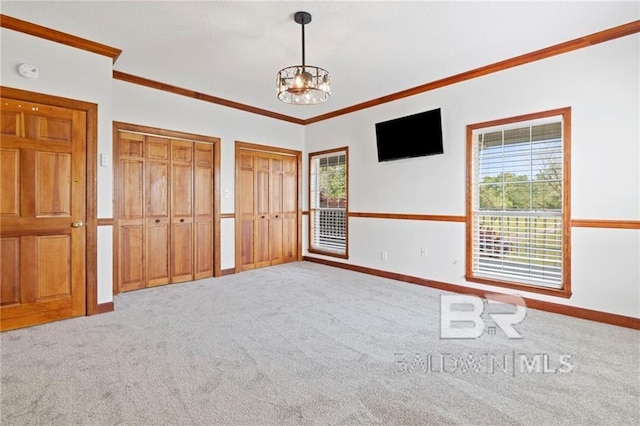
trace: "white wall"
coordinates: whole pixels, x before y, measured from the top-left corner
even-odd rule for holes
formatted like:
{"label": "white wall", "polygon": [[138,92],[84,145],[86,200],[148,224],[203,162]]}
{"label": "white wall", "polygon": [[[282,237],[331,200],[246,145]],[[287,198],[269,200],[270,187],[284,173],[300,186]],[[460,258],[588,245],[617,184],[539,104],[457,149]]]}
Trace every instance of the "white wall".
{"label": "white wall", "polygon": [[[112,72],[112,59],[85,51],[2,28],[0,32],[2,53],[0,58],[1,64],[0,84],[4,86],[79,100],[98,104],[98,152],[111,152]],[[98,236],[98,304],[112,301],[112,260],[111,227],[101,227]],[[112,218],[112,188],[113,176],[111,167],[97,167],[98,217]],[[20,77],[15,68],[22,63],[29,63],[39,68],[40,74],[38,80],[30,80]]]}
{"label": "white wall", "polygon": [[[568,106],[572,107],[572,151],[571,155],[572,215],[573,219],[640,219],[640,36],[637,34],[547,59],[314,124],[305,128],[305,147],[308,152],[349,145],[349,207],[351,211],[465,215],[465,125]],[[465,224],[461,223],[352,218],[349,223],[349,263],[492,291],[508,292],[504,289],[465,282]],[[527,297],[640,318],[640,230],[572,228],[572,297],[568,299],[525,293]],[[377,163],[374,123],[434,108],[442,108],[445,155]],[[428,258],[420,257],[420,246],[429,248]],[[380,259],[380,250],[388,251],[388,262]]]}
{"label": "white wall", "polygon": [[[235,184],[235,140],[302,151],[304,147],[304,126],[298,125],[209,103],[120,81],[113,80],[113,120],[141,125],[186,132],[221,138],[221,213],[232,213],[236,210],[234,204]],[[221,219],[221,269],[233,268],[235,264],[235,225],[233,219]],[[225,190],[229,192],[229,198],[224,197]]]}

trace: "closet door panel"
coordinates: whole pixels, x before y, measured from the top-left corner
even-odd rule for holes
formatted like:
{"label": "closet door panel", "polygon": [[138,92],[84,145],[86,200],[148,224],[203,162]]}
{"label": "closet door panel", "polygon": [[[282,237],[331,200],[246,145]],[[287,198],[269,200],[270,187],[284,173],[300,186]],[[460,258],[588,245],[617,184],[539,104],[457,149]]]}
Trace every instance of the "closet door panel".
{"label": "closet door panel", "polygon": [[255,172],[255,155],[254,151],[240,150],[236,153],[236,165],[237,169],[236,178],[237,191],[236,204],[236,215],[237,219],[236,226],[236,244],[238,247],[236,259],[236,270],[241,271],[255,268],[255,239],[256,195]]}
{"label": "closet door panel", "polygon": [[240,230],[241,238],[240,242],[241,246],[240,270],[246,270],[255,268],[255,260],[254,239],[255,232],[254,219],[249,220],[242,220],[240,224]]}
{"label": "closet door panel", "polygon": [[120,166],[122,173],[121,186],[120,190],[122,195],[122,202],[120,206],[120,219],[142,219],[144,216],[144,161],[140,160],[130,159],[125,159],[120,160]]}
{"label": "closet door panel", "polygon": [[255,187],[256,195],[256,214],[259,216],[266,216],[270,214],[270,179],[269,156],[268,154],[256,154],[256,164],[255,177],[256,189]]}
{"label": "closet door panel", "polygon": [[118,277],[121,291],[126,291],[144,288],[146,284],[145,251],[145,230],[144,221],[145,209],[144,164],[145,139],[143,135],[124,133],[120,135],[119,157],[118,162],[120,174],[119,175],[117,191],[120,197],[118,208],[117,230],[118,234]]}
{"label": "closet door panel", "polygon": [[193,143],[187,141],[171,140],[171,252],[171,282],[180,282],[192,280],[194,276],[193,271],[194,262],[193,251]]}
{"label": "closet door panel", "polygon": [[269,224],[270,218],[270,155],[267,153],[256,153],[255,158],[255,199],[256,207],[254,247],[256,267],[262,267],[271,265],[270,250],[270,228]]}
{"label": "closet door panel", "polygon": [[283,261],[288,262],[297,261],[298,251],[298,189],[297,184],[298,180],[297,169],[297,158],[292,156],[284,156],[283,161],[282,190],[282,197],[283,203],[282,207],[283,227]]}
{"label": "closet door panel", "polygon": [[194,246],[194,257],[195,265],[194,278],[197,279],[208,277],[212,277],[214,273],[213,216],[214,209],[213,200],[213,167],[214,159],[213,146],[209,144],[195,143],[194,148],[195,167],[194,178],[194,191],[195,195],[194,204],[194,217],[195,223]]}
{"label": "closet door panel", "polygon": [[173,218],[178,217],[191,218],[193,213],[192,171],[193,172],[191,165],[177,164],[172,165],[172,205],[171,212]]}
{"label": "closet door panel", "polygon": [[169,200],[170,162],[169,154],[170,148],[170,141],[166,138],[147,136],[146,151],[146,168],[147,172],[146,179],[147,210],[146,215],[146,246],[147,286],[163,285],[170,282],[170,248]]}
{"label": "closet door panel", "polygon": [[144,288],[146,283],[144,255],[145,257],[144,243],[145,239],[144,226],[142,223],[119,224],[119,251],[120,255],[119,262],[120,291],[126,291]]}
{"label": "closet door panel", "polygon": [[270,257],[272,265],[278,264],[284,262],[283,249],[283,228],[284,220],[283,213],[284,199],[283,186],[284,182],[283,165],[283,156],[279,155],[271,155],[271,171],[270,178],[271,182],[270,205],[270,233],[269,237],[270,249]]}
{"label": "closet door panel", "polygon": [[175,283],[193,280],[193,258],[192,254],[193,248],[193,223],[177,223],[172,225],[171,245],[172,249],[171,255],[172,261],[172,277],[171,282]]}
{"label": "closet door panel", "polygon": [[213,276],[213,270],[214,266],[213,261],[213,222],[209,221],[203,221],[195,223],[195,252],[194,279],[199,279]]}
{"label": "closet door panel", "polygon": [[169,140],[164,138],[154,137],[147,137],[147,154],[146,158],[147,174],[147,216],[155,218],[169,218],[169,185],[170,177]]}
{"label": "closet door panel", "polygon": [[255,267],[262,267],[271,265],[270,259],[269,230],[269,218],[259,219],[255,221],[255,231],[256,239],[254,243],[255,257]]}
{"label": "closet door panel", "polygon": [[297,228],[298,230],[296,218],[288,217],[283,220],[283,257],[285,262],[291,262],[297,260],[297,239],[298,235]]}
{"label": "closet door panel", "polygon": [[284,259],[283,244],[283,240],[284,236],[283,229],[284,222],[283,218],[278,217],[276,218],[270,219],[270,233],[269,238],[270,248],[269,253],[271,264],[272,265],[283,263]]}
{"label": "closet door panel", "polygon": [[169,248],[170,236],[170,229],[167,221],[157,223],[153,220],[149,220],[147,227],[147,243],[146,247],[147,267],[148,274],[147,281],[147,286],[152,286],[161,285],[169,283],[170,275],[169,265],[170,263],[170,252]]}

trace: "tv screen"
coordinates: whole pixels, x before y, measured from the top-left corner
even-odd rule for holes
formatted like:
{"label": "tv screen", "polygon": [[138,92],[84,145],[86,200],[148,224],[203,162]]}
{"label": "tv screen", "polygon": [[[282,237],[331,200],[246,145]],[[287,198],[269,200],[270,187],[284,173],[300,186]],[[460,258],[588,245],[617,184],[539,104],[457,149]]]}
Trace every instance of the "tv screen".
{"label": "tv screen", "polygon": [[379,162],[415,157],[425,156],[443,153],[443,144],[441,120],[441,111],[440,108],[383,122],[376,123],[376,134],[378,158]]}

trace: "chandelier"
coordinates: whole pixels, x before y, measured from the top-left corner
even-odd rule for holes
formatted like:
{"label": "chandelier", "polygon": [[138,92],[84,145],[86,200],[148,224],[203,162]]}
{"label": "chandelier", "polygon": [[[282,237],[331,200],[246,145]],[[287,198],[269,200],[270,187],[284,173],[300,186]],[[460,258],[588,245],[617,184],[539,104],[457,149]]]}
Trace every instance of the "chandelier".
{"label": "chandelier", "polygon": [[282,102],[298,105],[311,105],[321,103],[329,99],[331,93],[330,86],[330,76],[328,71],[319,67],[305,64],[305,25],[311,22],[312,18],[308,12],[295,12],[294,19],[296,23],[301,24],[302,30],[302,65],[289,66],[280,70],[277,74],[276,87],[277,85],[277,96]]}

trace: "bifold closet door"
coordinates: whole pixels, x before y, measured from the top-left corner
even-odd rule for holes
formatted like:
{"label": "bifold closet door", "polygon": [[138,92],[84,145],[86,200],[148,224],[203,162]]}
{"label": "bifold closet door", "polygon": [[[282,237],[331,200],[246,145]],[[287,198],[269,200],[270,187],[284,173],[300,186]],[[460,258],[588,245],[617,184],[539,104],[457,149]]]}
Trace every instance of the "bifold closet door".
{"label": "bifold closet door", "polygon": [[254,170],[255,156],[255,151],[239,150],[236,154],[236,163],[237,170],[236,185],[237,197],[236,201],[237,219],[236,225],[237,229],[237,235],[236,242],[239,246],[239,256],[236,256],[237,270],[243,271],[255,268],[254,244],[255,238],[255,174]]}
{"label": "bifold closet door", "polygon": [[119,290],[124,291],[214,276],[214,144],[120,131],[115,154],[118,159],[117,182],[117,224],[118,276]]}
{"label": "bifold closet door", "polygon": [[171,179],[170,168],[170,140],[166,138],[147,136],[146,149],[146,238],[145,253],[147,277],[147,286],[163,285],[170,282],[170,228],[169,183]]}
{"label": "bifold closet door", "polygon": [[298,169],[297,158],[293,156],[283,156],[282,191],[282,244],[282,254],[284,262],[288,262],[297,261],[298,251]]}
{"label": "bifold closet door", "polygon": [[297,260],[298,235],[297,228],[297,158],[293,156],[270,154],[270,185],[269,234],[270,256],[271,265]]}
{"label": "bifold closet door", "polygon": [[284,161],[282,155],[276,155],[272,154],[270,157],[270,195],[269,224],[269,252],[271,265],[283,263],[284,259],[283,252],[284,208]]}
{"label": "bifold closet door", "polygon": [[240,271],[297,260],[298,242],[297,201],[297,157],[280,154],[240,149],[237,155],[237,180],[238,240],[240,251],[238,261]]}
{"label": "bifold closet door", "polygon": [[256,215],[254,219],[254,233],[255,237],[254,244],[254,248],[255,267],[261,267],[268,266],[271,264],[270,235],[270,192],[271,187],[270,162],[270,154],[257,152],[255,155],[255,191]]}
{"label": "bifold closet door", "polygon": [[195,196],[194,207],[195,232],[194,237],[194,279],[210,277],[214,275],[214,203],[213,199],[214,185],[213,179],[214,167],[214,157],[213,144],[195,143],[194,148],[195,167],[194,174],[194,192]]}
{"label": "bifold closet door", "polygon": [[238,156],[239,167],[238,182],[239,199],[240,237],[241,252],[239,270],[246,270],[271,265],[270,228],[270,187],[271,183],[270,168],[270,154],[242,149]]}
{"label": "bifold closet door", "polygon": [[118,230],[118,270],[119,286],[121,291],[128,291],[146,287],[146,272],[145,249],[146,245],[145,220],[145,135],[121,132],[119,140],[119,179],[117,191],[118,197]]}
{"label": "bifold closet door", "polygon": [[171,140],[171,261],[171,282],[181,282],[193,280],[193,243],[194,239],[193,220],[193,142],[178,140]]}

